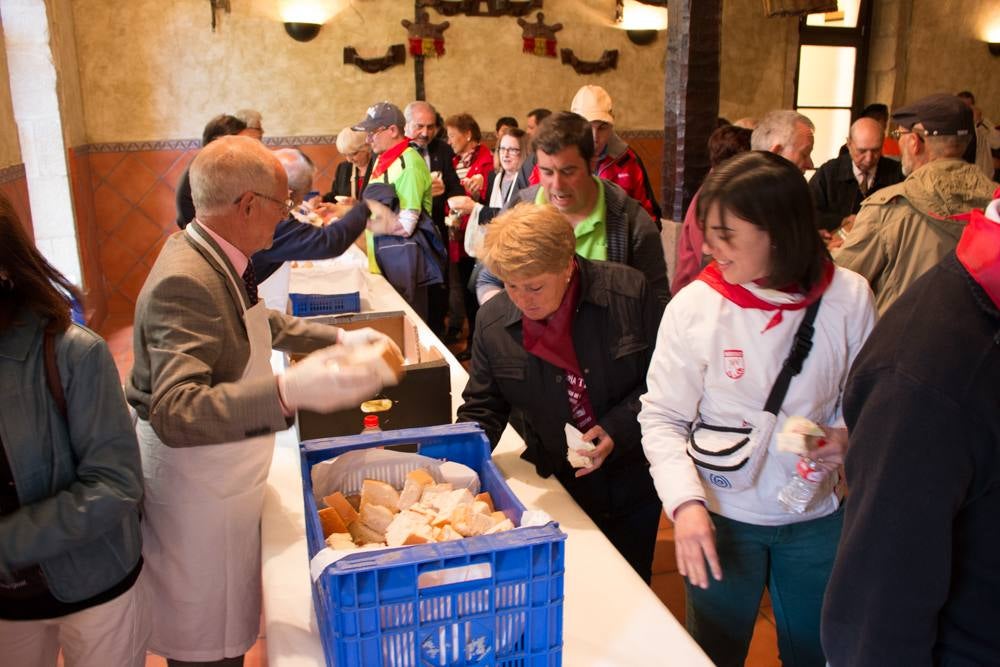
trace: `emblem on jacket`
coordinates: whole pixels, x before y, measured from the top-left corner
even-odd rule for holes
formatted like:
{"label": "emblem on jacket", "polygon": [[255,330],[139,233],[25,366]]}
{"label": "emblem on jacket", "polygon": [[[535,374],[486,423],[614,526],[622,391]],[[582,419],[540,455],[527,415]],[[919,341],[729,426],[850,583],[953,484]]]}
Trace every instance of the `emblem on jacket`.
{"label": "emblem on jacket", "polygon": [[727,350],[723,350],[725,375],[734,380],[742,378],[745,373],[745,364],[743,351],[739,349],[731,349]]}

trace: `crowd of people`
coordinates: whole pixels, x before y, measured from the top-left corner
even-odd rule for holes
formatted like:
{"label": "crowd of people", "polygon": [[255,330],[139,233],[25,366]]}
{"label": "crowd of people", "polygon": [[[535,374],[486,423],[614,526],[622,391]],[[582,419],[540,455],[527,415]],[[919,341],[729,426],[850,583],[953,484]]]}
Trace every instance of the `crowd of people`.
{"label": "crowd of people", "polygon": [[[871,104],[853,121],[840,154],[812,171],[815,126],[807,114],[785,109],[719,126],[708,140],[711,170],[694,195],[680,230],[672,284],[661,238],[660,210],[641,157],[615,132],[615,108],[606,89],[586,84],[561,111],[533,109],[522,130],[513,116],[497,119],[495,150],[469,113],[441,116],[429,102],[376,102],[335,140],[343,159],[327,192],[314,191],[315,167],[303,149],[266,147],[260,114],[249,110],[214,117],[177,189],[177,231],[163,246],[136,300],[133,364],[123,392],[106,343],[70,318],[70,305],[81,293],[39,254],[8,201],[0,197],[0,476],[0,653],[14,665],[54,665],[60,649],[68,666],[144,665],[147,648],[172,665],[238,666],[257,638],[260,615],[260,516],[275,433],[291,426],[297,409],[327,412],[354,406],[382,389],[382,377],[372,365],[340,362],[357,347],[388,340],[374,329],[342,330],[272,311],[258,296],[258,285],[287,261],[336,257],[356,243],[367,254],[369,271],[383,276],[443,340],[465,338],[469,378],[456,419],[480,424],[495,447],[508,423],[517,430],[539,475],[554,476],[639,575],[649,583],[661,511],[673,522],[677,568],[685,580],[688,631],[716,665],[743,665],[763,594],[769,592],[783,665],[1000,665],[996,518],[1000,513],[1000,402],[1000,193],[992,154],[998,131],[978,110],[972,93],[930,95],[894,110]],[[271,370],[271,349],[306,355],[282,373]]]}

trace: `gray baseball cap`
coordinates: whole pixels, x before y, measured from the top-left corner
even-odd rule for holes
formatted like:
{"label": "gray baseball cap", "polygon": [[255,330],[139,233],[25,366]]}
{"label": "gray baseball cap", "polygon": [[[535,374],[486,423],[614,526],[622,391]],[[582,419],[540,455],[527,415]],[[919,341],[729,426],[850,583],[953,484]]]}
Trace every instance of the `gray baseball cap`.
{"label": "gray baseball cap", "polygon": [[369,107],[364,118],[350,129],[358,131],[369,132],[379,129],[392,126],[401,127],[405,126],[405,119],[403,114],[397,106],[384,100]]}
{"label": "gray baseball cap", "polygon": [[916,124],[921,124],[928,135],[950,135],[969,136],[975,133],[972,110],[961,99],[954,95],[943,93],[938,93],[920,99],[895,111],[892,115],[892,120],[901,127],[909,130]]}

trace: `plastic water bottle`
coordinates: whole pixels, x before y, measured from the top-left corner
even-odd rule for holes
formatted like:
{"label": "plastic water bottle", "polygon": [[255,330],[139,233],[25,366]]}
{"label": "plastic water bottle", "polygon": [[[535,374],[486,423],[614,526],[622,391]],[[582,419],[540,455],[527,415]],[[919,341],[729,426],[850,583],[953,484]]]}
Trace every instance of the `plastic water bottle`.
{"label": "plastic water bottle", "polygon": [[792,513],[801,514],[805,512],[817,494],[826,476],[826,471],[818,470],[815,462],[805,458],[800,458],[796,466],[796,470],[786,485],[779,491],[778,500],[785,510]]}
{"label": "plastic water bottle", "polygon": [[367,434],[383,431],[381,430],[378,416],[374,414],[369,414],[364,417],[363,422],[363,428],[360,434]]}

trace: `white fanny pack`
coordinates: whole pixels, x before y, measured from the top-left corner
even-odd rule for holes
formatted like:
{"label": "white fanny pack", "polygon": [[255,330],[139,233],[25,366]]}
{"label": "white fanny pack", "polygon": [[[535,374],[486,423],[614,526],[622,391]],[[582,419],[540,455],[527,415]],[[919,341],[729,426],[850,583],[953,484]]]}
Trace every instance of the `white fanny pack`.
{"label": "white fanny pack", "polygon": [[687,453],[693,461],[702,479],[721,491],[742,491],[753,485],[763,465],[780,408],[793,377],[798,374],[812,347],[813,325],[821,299],[817,299],[807,309],[804,317],[794,337],[791,351],[786,359],[761,412],[746,421],[748,426],[734,427],[707,424],[700,421],[693,425],[687,444]]}

